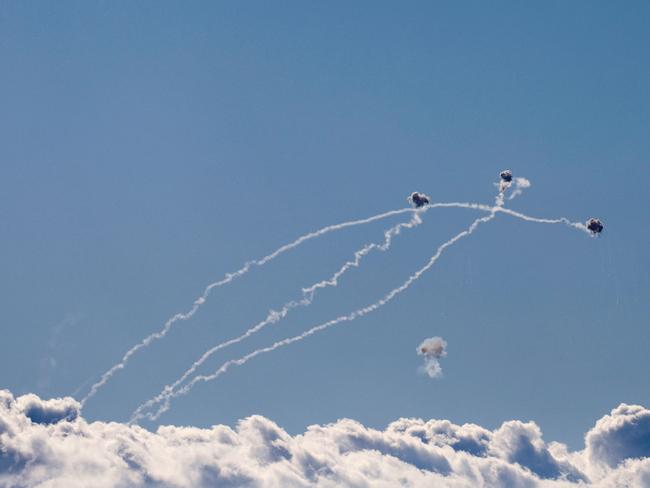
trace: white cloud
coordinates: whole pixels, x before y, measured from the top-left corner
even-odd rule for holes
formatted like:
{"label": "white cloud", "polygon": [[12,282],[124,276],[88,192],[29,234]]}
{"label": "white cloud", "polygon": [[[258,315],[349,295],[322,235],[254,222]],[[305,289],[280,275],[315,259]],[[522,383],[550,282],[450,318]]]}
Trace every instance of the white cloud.
{"label": "white cloud", "polygon": [[156,432],[120,423],[88,422],[79,414],[79,403],[71,398],[44,400],[32,394],[16,398],[7,390],[0,390],[0,488],[151,487],[396,487],[530,487],[555,488],[595,486],[604,488],[650,486],[650,410],[639,406],[621,405],[598,421],[586,436],[586,449],[572,453],[562,444],[545,442],[538,426],[532,422],[508,421],[494,431],[472,424],[456,425],[446,420],[398,419],[383,430],[370,429],[353,420],[343,419],[331,424],[310,426],[302,435],[291,436],[273,422],[261,416],[254,416],[241,420],[234,429],[221,424],[207,429],[189,427],[162,426]]}

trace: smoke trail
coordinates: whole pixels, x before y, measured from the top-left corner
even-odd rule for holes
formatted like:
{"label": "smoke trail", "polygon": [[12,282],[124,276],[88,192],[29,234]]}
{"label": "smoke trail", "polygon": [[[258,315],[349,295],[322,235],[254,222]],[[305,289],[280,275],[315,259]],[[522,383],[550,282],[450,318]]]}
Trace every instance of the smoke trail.
{"label": "smoke trail", "polygon": [[[489,215],[475,220],[467,229],[461,232],[440,246],[437,251],[430,259],[428,263],[413,274],[400,286],[392,290],[381,299],[374,303],[363,308],[358,309],[348,315],[344,315],[314,327],[299,335],[279,341],[270,346],[256,350],[238,359],[227,361],[215,372],[209,375],[198,375],[182,388],[172,393],[166,397],[164,403],[155,414],[145,415],[152,420],[158,419],[160,415],[169,409],[171,399],[188,393],[195,384],[200,381],[206,382],[215,379],[223,374],[233,365],[240,366],[257,356],[304,339],[320,331],[346,321],[350,321],[370,313],[380,308],[411,286],[420,276],[435,264],[445,249],[464,237],[473,233],[477,226],[494,218],[497,212],[493,207]],[[132,421],[136,420],[132,416]]]}
{"label": "smoke trail", "polygon": [[445,250],[461,239],[473,233],[478,226],[493,219],[499,211],[526,221],[549,224],[565,224],[581,230],[588,231],[583,224],[572,222],[563,217],[558,219],[544,219],[532,217],[498,206],[490,207],[490,215],[476,219],[469,227],[438,247],[436,252],[425,265],[409,277],[403,284],[387,293],[383,298],[372,304],[354,311],[347,315],[343,315],[322,324],[315,326],[301,334],[276,342],[270,346],[258,349],[242,357],[225,362],[213,374],[196,376],[182,388],[170,394],[155,414],[149,414],[145,416],[152,420],[156,420],[169,409],[171,399],[188,393],[196,383],[212,381],[222,375],[232,366],[240,366],[257,356],[266,353],[302,340],[316,333],[344,322],[349,322],[366,315],[382,307],[408,288],[435,264]]}
{"label": "smoke trail", "polygon": [[523,190],[530,187],[532,183],[528,179],[521,177],[516,177],[515,180],[515,189],[508,198],[508,200],[512,200],[523,193]]}
{"label": "smoke trail", "polygon": [[497,207],[501,207],[504,205],[505,201],[505,190],[509,187],[510,183],[507,183],[502,181],[499,185],[499,191],[495,199],[495,206]]}
{"label": "smoke trail", "polygon": [[429,209],[425,207],[417,210],[409,222],[397,224],[384,232],[384,240],[382,244],[372,243],[366,245],[354,253],[354,259],[346,263],[328,279],[320,281],[309,287],[302,289],[302,299],[298,301],[293,300],[285,303],[279,311],[271,310],[265,319],[255,325],[239,336],[216,345],[208,350],[197,360],[172,384],[166,385],[158,395],[140,405],[132,415],[132,419],[141,418],[142,411],[160,402],[197,370],[208,358],[218,351],[243,340],[258,332],[268,325],[277,323],[287,315],[289,311],[299,306],[307,306],[311,304],[318,289],[338,285],[338,281],[343,274],[353,267],[358,267],[363,257],[375,249],[385,251],[390,248],[393,237],[399,235],[402,229],[409,229],[420,225],[422,221],[419,214]]}
{"label": "smoke trail", "polygon": [[450,203],[435,203],[415,210],[412,219],[407,223],[401,223],[385,231],[383,244],[372,243],[366,245],[354,253],[354,260],[346,262],[330,279],[321,281],[307,288],[302,289],[302,300],[287,302],[279,311],[271,310],[266,318],[239,336],[219,344],[206,351],[183,375],[172,384],[166,385],[158,395],[138,406],[132,416],[132,421],[142,418],[142,412],[153,405],[159,403],[172,394],[172,392],[190,376],[211,356],[218,351],[243,340],[258,332],[269,324],[277,323],[287,315],[291,309],[301,306],[307,306],[312,303],[316,290],[330,286],[337,286],[339,278],[352,267],[358,267],[362,258],[375,249],[385,251],[390,248],[394,236],[399,235],[402,229],[409,229],[421,224],[420,214],[430,209],[443,207],[447,208],[452,207],[479,209],[486,211],[491,211],[491,207],[469,203],[454,202]]}
{"label": "smoke trail", "polygon": [[501,180],[497,183],[495,183],[499,190],[495,200],[495,205],[500,207],[504,205],[505,201],[505,195],[506,191],[514,186],[513,192],[509,195],[508,200],[512,200],[523,193],[524,189],[531,187],[531,181],[523,177],[518,177],[511,181]]}
{"label": "smoke trail", "polygon": [[239,270],[226,274],[224,278],[207,286],[200,297],[196,299],[191,309],[184,313],[178,313],[169,318],[160,330],[151,334],[143,339],[124,354],[121,360],[110,368],[101,376],[100,380],[92,385],[90,391],[81,401],[82,408],[88,400],[94,396],[100,388],[106,384],[116,372],[124,368],[132,356],[141,349],[146,347],[156,340],[163,339],[176,322],[188,320],[194,316],[198,310],[205,302],[213,289],[225,285],[247,273],[254,266],[262,266],[282,254],[300,245],[306,241],[328,233],[346,228],[370,223],[390,217],[407,213],[415,212],[417,210],[410,208],[405,208],[386,212],[363,219],[349,221],[328,226],[304,235],[289,243],[282,246],[273,252],[259,259],[246,262]]}

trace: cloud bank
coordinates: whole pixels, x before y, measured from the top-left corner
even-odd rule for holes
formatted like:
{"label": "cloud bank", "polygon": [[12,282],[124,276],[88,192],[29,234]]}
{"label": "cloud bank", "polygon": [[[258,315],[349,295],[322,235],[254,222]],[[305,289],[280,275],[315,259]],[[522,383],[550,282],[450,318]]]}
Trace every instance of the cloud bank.
{"label": "cloud bank", "polygon": [[189,427],[160,426],[155,433],[137,426],[111,422],[87,422],[80,414],[78,402],[71,398],[44,400],[31,394],[16,398],[8,391],[0,389],[0,488],[144,487],[438,487],[634,487],[650,487],[650,410],[640,406],[622,404],[600,419],[585,436],[585,450],[570,452],[563,444],[546,442],[535,422],[508,421],[494,431],[472,424],[456,425],[446,420],[399,419],[383,430],[372,429],[346,418],[327,425],[311,425],[303,434],[291,436],[272,421],[260,416],[254,416],[241,420],[234,429],[221,424],[207,429]]}

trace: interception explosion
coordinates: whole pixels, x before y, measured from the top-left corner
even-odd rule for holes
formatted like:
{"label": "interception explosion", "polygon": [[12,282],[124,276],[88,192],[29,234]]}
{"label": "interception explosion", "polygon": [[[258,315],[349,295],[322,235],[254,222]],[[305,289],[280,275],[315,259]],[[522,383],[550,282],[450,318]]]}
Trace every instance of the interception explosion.
{"label": "interception explosion", "polygon": [[593,233],[591,234],[599,234],[603,231],[604,227],[602,223],[599,219],[593,218],[591,218],[587,221],[586,225],[587,229]]}
{"label": "interception explosion", "polygon": [[407,201],[412,204],[416,208],[420,208],[426,205],[430,205],[430,200],[428,196],[422,193],[414,192],[408,197]]}

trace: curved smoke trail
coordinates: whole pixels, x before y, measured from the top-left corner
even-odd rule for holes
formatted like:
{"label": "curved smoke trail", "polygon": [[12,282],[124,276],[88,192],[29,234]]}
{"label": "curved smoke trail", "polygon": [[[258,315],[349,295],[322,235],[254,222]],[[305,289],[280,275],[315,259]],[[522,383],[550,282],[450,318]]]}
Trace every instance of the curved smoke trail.
{"label": "curved smoke trail", "polygon": [[[212,381],[222,375],[232,366],[240,366],[257,356],[302,340],[316,333],[344,322],[349,322],[368,314],[382,307],[389,302],[396,296],[407,289],[435,264],[445,250],[462,238],[472,234],[479,225],[491,220],[500,212],[531,222],[550,224],[565,224],[589,233],[583,224],[572,222],[564,217],[557,219],[547,219],[532,217],[501,207],[498,203],[493,207],[487,207],[491,210],[489,215],[475,220],[469,227],[441,245],[427,263],[408,278],[403,284],[387,293],[383,298],[372,304],[354,311],[347,315],[343,315],[322,324],[315,326],[301,334],[276,342],[270,346],[258,349],[242,357],[225,362],[213,374],[196,376],[182,388],[172,393],[165,398],[164,403],[155,414],[146,414],[145,416],[152,420],[156,420],[170,408],[171,399],[187,394],[196,383]],[[137,418],[132,417],[131,422],[136,421]]]}
{"label": "curved smoke trail", "polygon": [[247,273],[254,266],[262,266],[284,253],[300,245],[306,241],[331,232],[354,226],[366,224],[405,213],[414,212],[413,208],[404,208],[386,212],[363,219],[354,220],[328,226],[304,235],[289,243],[282,246],[273,252],[259,259],[248,261],[237,271],[228,273],[221,280],[208,284],[202,294],[195,300],[193,305],[187,312],[175,314],[166,321],[160,330],[151,334],[143,339],[124,354],[121,360],[110,368],[101,376],[100,380],[92,385],[90,391],[80,402],[83,407],[88,400],[94,396],[101,387],[105,385],[116,372],[124,368],[132,356],[141,349],[147,347],[153,342],[165,337],[175,322],[188,320],[194,316],[198,310],[205,302],[213,289],[229,283]]}
{"label": "curved smoke trail", "polygon": [[173,383],[165,386],[159,394],[138,406],[132,415],[132,419],[142,418],[142,411],[166,399],[180,385],[198,369],[208,358],[221,349],[240,342],[258,332],[268,325],[277,323],[287,315],[289,311],[299,306],[307,306],[311,304],[318,289],[330,286],[337,286],[339,278],[352,267],[358,267],[362,258],[375,249],[385,251],[390,248],[393,237],[400,234],[401,230],[413,228],[421,223],[420,214],[432,208],[448,207],[454,207],[478,209],[489,211],[490,207],[468,203],[455,202],[451,203],[435,203],[415,210],[412,219],[406,223],[401,223],[385,231],[383,244],[372,243],[366,245],[354,253],[354,260],[348,261],[330,278],[319,282],[307,288],[303,288],[301,300],[288,302],[278,311],[272,310],[263,321],[258,323],[239,336],[216,345],[208,350],[196,361]]}
{"label": "curved smoke trail", "polygon": [[[132,356],[155,341],[164,338],[176,322],[188,320],[194,316],[198,310],[205,302],[213,289],[225,285],[247,273],[254,266],[262,266],[284,253],[295,248],[308,240],[318,237],[331,232],[340,230],[350,227],[367,224],[394,216],[419,211],[423,209],[404,208],[389,211],[366,218],[349,221],[324,227],[320,229],[301,236],[292,242],[282,246],[273,252],[259,259],[246,262],[239,270],[226,274],[224,278],[208,285],[200,297],[196,299],[191,309],[187,312],[175,314],[166,321],[161,329],[144,338],[125,353],[119,362],[115,364],[102,375],[99,381],[92,385],[87,395],[80,401],[82,408],[97,392],[102,387],[120,370],[125,368]],[[436,207],[478,208],[482,207],[467,203],[441,203],[428,206],[425,208]]]}

